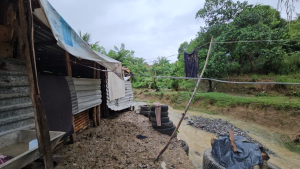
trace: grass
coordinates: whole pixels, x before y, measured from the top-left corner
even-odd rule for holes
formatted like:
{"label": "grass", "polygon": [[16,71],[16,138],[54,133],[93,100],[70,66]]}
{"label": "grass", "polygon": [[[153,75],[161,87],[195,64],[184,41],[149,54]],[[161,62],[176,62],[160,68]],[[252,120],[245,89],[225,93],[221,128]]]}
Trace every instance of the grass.
{"label": "grass", "polygon": [[[229,94],[214,92],[211,92],[207,93],[196,93],[195,98],[194,96],[193,103],[197,101],[204,101],[205,103],[213,105],[219,107],[228,107],[243,106],[247,107],[251,105],[258,108],[272,107],[276,109],[277,110],[284,109],[282,110],[296,109],[300,109],[300,98],[298,97],[275,96],[273,97],[266,95],[268,96],[258,97],[253,96],[255,97],[248,96],[250,97],[242,96],[234,96]],[[182,103],[188,101],[192,92],[166,92],[163,94],[167,94],[171,96],[171,103],[175,103],[176,104],[179,99]],[[176,105],[179,109],[180,105]],[[156,94],[157,98],[158,94]]]}
{"label": "grass", "polygon": [[284,96],[278,97],[270,97],[266,96],[262,97],[251,97],[237,96],[233,96],[228,94],[213,92],[209,93],[198,93],[196,94],[194,99],[195,101],[200,100],[206,100],[213,101],[213,105],[220,107],[226,107],[239,106],[243,106],[256,105],[262,107],[273,107],[276,109],[300,109],[300,99],[298,98],[282,97]]}

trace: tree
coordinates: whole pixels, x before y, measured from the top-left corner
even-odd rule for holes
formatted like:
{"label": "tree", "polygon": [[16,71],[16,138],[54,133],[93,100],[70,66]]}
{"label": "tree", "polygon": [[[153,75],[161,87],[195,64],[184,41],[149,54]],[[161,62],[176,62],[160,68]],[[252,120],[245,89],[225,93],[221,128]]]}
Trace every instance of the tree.
{"label": "tree", "polygon": [[90,33],[86,33],[82,34],[82,33],[79,29],[79,35],[83,40],[84,41],[90,46],[93,50],[105,55],[107,55],[106,52],[105,48],[103,46],[99,46],[99,41],[98,41],[94,43],[90,43],[91,39],[91,37]]}
{"label": "tree", "polygon": [[88,33],[81,34],[83,33],[79,30],[79,35],[83,40],[84,41],[88,44],[89,44],[91,39],[90,36],[92,36]]}
{"label": "tree", "polygon": [[180,46],[178,50],[178,55],[177,59],[179,59],[180,55],[180,54],[184,54],[184,53],[186,50],[188,46],[188,42],[184,41],[186,42],[183,42]]}
{"label": "tree", "polygon": [[289,31],[289,35],[290,35],[292,40],[298,41],[300,44],[300,30],[299,32],[300,28],[300,14],[296,17],[298,18],[290,23]]}
{"label": "tree", "polygon": [[133,50],[129,51],[131,50],[127,50],[125,49],[125,45],[126,44],[122,43],[120,48],[119,48],[115,46],[114,47],[115,50],[110,50],[108,54],[108,56],[121,62],[123,62],[126,58],[131,56],[132,57],[134,56],[134,52]]}
{"label": "tree", "polygon": [[97,41],[96,43],[95,41],[95,43],[91,45],[91,47],[93,50],[105,55],[107,55],[105,48],[103,46],[99,46]]}
{"label": "tree", "polygon": [[198,11],[195,18],[200,18],[205,19],[205,21],[206,25],[211,26],[211,25],[228,23],[243,10],[251,7],[253,5],[248,5],[247,1],[242,2],[238,1],[236,3],[231,0],[206,0],[203,8]]}
{"label": "tree", "polygon": [[291,21],[293,18],[293,13],[295,13],[295,3],[299,2],[299,0],[278,0],[277,10],[278,9],[279,11],[282,6],[282,4],[284,4],[286,9],[287,19],[289,21]]}

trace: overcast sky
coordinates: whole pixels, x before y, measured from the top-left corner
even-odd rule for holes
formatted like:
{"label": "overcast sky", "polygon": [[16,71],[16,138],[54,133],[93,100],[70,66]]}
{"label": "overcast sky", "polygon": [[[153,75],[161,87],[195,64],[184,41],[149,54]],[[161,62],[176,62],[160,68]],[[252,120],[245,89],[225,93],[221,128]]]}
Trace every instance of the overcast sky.
{"label": "overcast sky", "polygon": [[[203,7],[205,0],[48,0],[60,14],[71,26],[76,31],[80,30],[84,33],[87,32],[91,34],[91,42],[100,41],[99,45],[104,46],[107,52],[115,46],[120,47],[121,43],[124,43],[126,49],[135,51],[135,56],[144,58],[147,61],[152,61],[159,56],[169,56],[177,53],[180,44],[185,41],[189,41],[194,38],[200,26],[205,26],[204,20],[195,19],[195,15],[198,10]],[[261,4],[270,5],[277,9],[277,0],[248,0],[249,4]],[[296,3],[296,11],[300,14],[300,3]],[[176,61],[177,56],[169,57],[172,62]],[[283,9],[282,11],[282,17],[286,18]]]}

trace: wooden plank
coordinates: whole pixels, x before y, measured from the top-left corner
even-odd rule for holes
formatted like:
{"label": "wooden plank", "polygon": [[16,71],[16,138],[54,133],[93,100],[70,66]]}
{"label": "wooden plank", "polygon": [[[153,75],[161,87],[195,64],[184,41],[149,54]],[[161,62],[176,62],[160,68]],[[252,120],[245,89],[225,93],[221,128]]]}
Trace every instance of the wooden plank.
{"label": "wooden plank", "polygon": [[234,132],[231,130],[229,130],[229,138],[232,148],[235,153],[237,152],[237,148],[235,143]]}
{"label": "wooden plank", "polygon": [[[53,158],[51,148],[49,129],[47,121],[46,116],[40,96],[37,79],[37,72],[36,68],[34,47],[33,36],[33,18],[31,4],[31,0],[27,0],[27,4],[28,4],[27,8],[28,16],[27,14],[28,22],[27,26],[27,21],[25,16],[25,12],[23,0],[18,0],[19,15],[20,23],[20,31],[22,31],[22,36],[19,36],[19,41],[23,41],[24,46],[22,44],[22,50],[24,48],[24,53],[27,65],[28,76],[30,83],[30,94],[34,107],[35,118],[37,134],[38,141],[39,147],[40,152],[43,154],[45,166],[46,169],[54,169],[53,162]],[[29,37],[26,37],[28,33]]]}
{"label": "wooden plank", "polygon": [[11,41],[13,34],[12,27],[9,25],[0,25],[0,42],[7,42]]}
{"label": "wooden plank", "polygon": [[11,47],[10,43],[6,42],[0,42],[0,57],[11,57],[12,55],[12,45]]}

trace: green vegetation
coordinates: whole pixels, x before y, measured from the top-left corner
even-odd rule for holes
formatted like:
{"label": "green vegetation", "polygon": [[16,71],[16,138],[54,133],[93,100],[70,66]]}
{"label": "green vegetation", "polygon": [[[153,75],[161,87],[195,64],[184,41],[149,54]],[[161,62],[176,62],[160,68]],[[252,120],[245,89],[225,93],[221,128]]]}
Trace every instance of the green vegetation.
{"label": "green vegetation", "polygon": [[[279,11],[267,5],[257,4],[249,4],[248,1],[216,0],[206,0],[204,5],[195,15],[195,19],[203,19],[207,25],[200,28],[196,35],[196,37],[189,42],[184,42],[179,46],[177,60],[175,63],[171,63],[166,57],[160,56],[150,65],[142,58],[134,57],[134,51],[126,49],[123,42],[120,47],[114,46],[113,50],[106,51],[103,46],[99,46],[98,42],[90,44],[90,34],[86,33],[82,35],[79,31],[80,36],[90,45],[92,49],[108,56],[122,62],[123,67],[127,67],[135,74],[132,79],[132,86],[135,88],[145,88],[154,89],[158,91],[165,89],[172,89],[176,91],[189,91],[193,89],[196,83],[195,80],[172,79],[166,78],[153,78],[147,76],[175,76],[180,77],[185,76],[184,69],[184,52],[188,53],[193,51],[195,47],[197,48],[199,64],[199,73],[204,65],[208,50],[210,39],[214,37],[213,41],[219,43],[213,43],[209,61],[205,72],[204,77],[214,78],[235,77],[242,77],[246,75],[250,76],[249,81],[257,82],[265,78],[266,79],[278,82],[300,82],[300,19],[299,15],[291,19],[286,19],[282,18]],[[289,1],[281,0],[277,2],[279,6],[288,2],[287,10],[291,10],[294,2],[299,0]],[[207,91],[214,91],[214,84],[209,81],[208,89],[204,88]],[[236,41],[255,41],[246,43]],[[260,41],[262,40],[276,40],[274,41]],[[235,43],[224,43],[222,42],[233,42]],[[291,12],[287,14],[290,16]]]}
{"label": "green vegetation", "polygon": [[[207,105],[211,105],[224,108],[224,107],[228,107],[243,106],[247,107],[250,105],[257,108],[273,107],[278,110],[283,109],[300,109],[300,99],[296,97],[289,97],[279,96],[273,97],[267,96],[262,93],[260,96],[266,96],[264,97],[254,97],[234,96],[229,94],[213,92],[209,92],[207,93],[196,93],[192,103],[199,101],[203,102],[203,106]],[[164,95],[170,95],[170,103],[174,104],[174,105],[178,106],[178,102],[184,103],[188,101],[192,92],[164,92]],[[156,97],[159,97],[160,93],[151,93],[151,92],[148,94]],[[187,105],[183,103],[184,107]]]}

